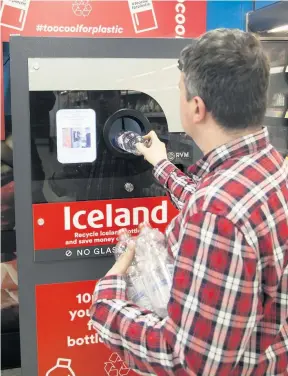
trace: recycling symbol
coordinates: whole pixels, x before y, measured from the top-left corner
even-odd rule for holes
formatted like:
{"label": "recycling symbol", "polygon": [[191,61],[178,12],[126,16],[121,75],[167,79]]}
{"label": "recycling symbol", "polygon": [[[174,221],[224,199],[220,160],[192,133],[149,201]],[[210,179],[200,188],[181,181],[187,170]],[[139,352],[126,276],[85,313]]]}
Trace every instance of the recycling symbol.
{"label": "recycling symbol", "polygon": [[72,7],[73,13],[77,16],[81,16],[85,17],[89,16],[92,10],[92,6],[90,4],[89,0],[74,0]]}
{"label": "recycling symbol", "polygon": [[126,365],[124,362],[117,353],[112,353],[109,359],[109,362],[105,362],[104,365],[104,369],[107,375],[110,376],[125,376],[129,374],[130,370]]}

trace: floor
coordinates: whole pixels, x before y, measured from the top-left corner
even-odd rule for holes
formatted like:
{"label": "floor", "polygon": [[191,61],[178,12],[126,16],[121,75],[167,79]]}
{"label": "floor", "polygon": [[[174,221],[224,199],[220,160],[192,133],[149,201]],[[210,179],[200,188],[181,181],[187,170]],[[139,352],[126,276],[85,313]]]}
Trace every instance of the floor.
{"label": "floor", "polygon": [[21,376],[21,369],[13,369],[9,370],[1,371],[1,376]]}

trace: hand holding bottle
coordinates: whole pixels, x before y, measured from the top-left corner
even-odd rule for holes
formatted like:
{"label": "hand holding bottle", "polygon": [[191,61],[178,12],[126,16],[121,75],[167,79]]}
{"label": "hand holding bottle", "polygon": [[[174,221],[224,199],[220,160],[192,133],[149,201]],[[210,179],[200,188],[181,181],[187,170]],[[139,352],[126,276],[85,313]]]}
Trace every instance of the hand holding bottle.
{"label": "hand holding bottle", "polygon": [[136,146],[137,150],[141,153],[148,162],[154,166],[158,164],[159,162],[163,160],[167,160],[167,153],[165,143],[161,142],[157,135],[154,131],[151,131],[150,133],[143,137],[143,139],[148,141],[148,143],[137,143]]}
{"label": "hand holding bottle", "polygon": [[116,252],[115,256],[116,258],[116,262],[106,275],[106,276],[113,275],[118,275],[122,276],[127,274],[126,273],[128,269],[131,265],[133,261],[135,254],[135,242],[131,239],[129,239],[129,236],[126,236],[126,231],[122,230],[121,234],[119,234],[119,239],[120,241],[116,247]]}
{"label": "hand holding bottle", "polygon": [[[151,228],[150,224],[144,223],[139,226],[139,235],[135,238],[131,238],[127,230],[124,229],[119,231],[119,242],[116,247],[115,252],[115,257],[117,261],[111,270],[109,274],[117,274],[122,260],[124,265],[121,272],[126,271],[127,293],[128,299],[140,307],[153,311],[160,317],[165,317],[167,314],[167,305],[170,298],[170,290],[172,285],[172,281],[174,268],[174,263],[168,254],[166,244],[165,236],[159,230]],[[131,250],[131,239],[133,239],[133,259],[131,260],[132,255]]]}

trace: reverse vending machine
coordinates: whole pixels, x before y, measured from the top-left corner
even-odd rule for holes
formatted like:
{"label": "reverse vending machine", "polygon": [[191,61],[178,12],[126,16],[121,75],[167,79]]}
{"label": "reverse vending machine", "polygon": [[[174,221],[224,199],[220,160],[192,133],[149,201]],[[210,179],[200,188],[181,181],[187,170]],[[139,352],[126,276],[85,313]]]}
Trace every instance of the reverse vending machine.
{"label": "reverse vending machine", "polygon": [[115,140],[120,132],[129,130],[143,136],[153,129],[167,146],[169,159],[184,171],[202,155],[189,137],[182,132],[179,113],[179,95],[178,91],[179,73],[177,66],[180,51],[194,40],[172,39],[113,39],[25,38],[15,36],[11,38],[12,102],[17,240],[20,295],[20,318],[22,365],[22,376],[73,375],[80,376],[135,375],[118,355],[107,349],[93,330],[88,316],[92,293],[97,280],[104,276],[114,262],[113,254],[119,228],[127,227],[132,234],[137,234],[138,224],[145,220],[162,230],[177,212],[152,175],[152,167],[141,157],[127,153],[119,148]]}

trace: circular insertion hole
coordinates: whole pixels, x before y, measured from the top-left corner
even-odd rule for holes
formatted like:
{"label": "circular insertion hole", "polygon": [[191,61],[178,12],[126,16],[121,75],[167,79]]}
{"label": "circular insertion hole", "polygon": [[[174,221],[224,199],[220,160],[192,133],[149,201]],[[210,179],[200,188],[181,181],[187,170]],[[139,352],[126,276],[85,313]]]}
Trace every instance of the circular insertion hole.
{"label": "circular insertion hole", "polygon": [[138,157],[125,151],[120,149],[117,145],[115,140],[121,132],[131,131],[136,133],[140,135],[145,135],[151,131],[151,126],[149,120],[140,112],[136,110],[128,109],[121,109],[115,113],[106,121],[103,132],[105,142],[108,149],[116,156],[123,158],[133,159]]}
{"label": "circular insertion hole", "polygon": [[[140,125],[139,121],[133,118],[129,117],[125,116],[127,117],[122,117],[115,120],[111,127],[110,131],[109,138],[114,147],[118,148],[116,143],[115,140],[121,131],[122,132],[131,131],[136,133],[140,135],[144,134],[144,127]],[[123,150],[122,152],[127,154],[127,152]]]}

